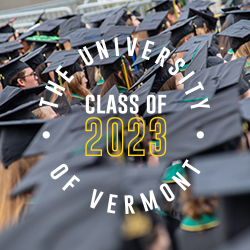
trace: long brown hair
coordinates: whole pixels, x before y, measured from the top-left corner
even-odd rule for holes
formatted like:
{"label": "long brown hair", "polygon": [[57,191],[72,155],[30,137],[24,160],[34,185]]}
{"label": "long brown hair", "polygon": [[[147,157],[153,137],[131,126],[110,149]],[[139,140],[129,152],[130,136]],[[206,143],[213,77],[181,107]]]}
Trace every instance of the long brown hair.
{"label": "long brown hair", "polygon": [[174,75],[166,81],[162,86],[159,91],[165,91],[176,90],[176,76]]}
{"label": "long brown hair", "polygon": [[26,199],[30,197],[30,193],[27,193],[19,195],[14,198],[10,198],[11,190],[19,183],[21,179],[28,170],[39,160],[41,156],[34,156],[30,157],[22,158],[10,164],[6,170],[0,162],[0,231],[6,230],[18,222],[19,219],[22,212],[25,212],[25,205],[28,200]]}
{"label": "long brown hair", "polygon": [[[104,82],[102,86],[102,88],[100,94],[102,98],[115,84],[118,88],[118,86],[122,86],[126,88],[128,88],[127,87],[124,74],[123,71],[118,71],[120,70],[113,72]],[[130,87],[132,87],[132,84],[133,86],[135,82],[134,78],[132,74],[129,66],[126,66],[127,76],[128,74],[128,79]],[[121,72],[121,75],[122,79],[118,76],[119,72]]]}
{"label": "long brown hair", "polygon": [[63,86],[65,89],[64,93],[69,103],[71,103],[72,98],[72,94],[75,94],[80,96],[84,98],[86,98],[87,95],[92,95],[90,91],[83,86],[82,85],[82,72],[80,71],[73,74],[74,78],[73,79],[70,83],[66,82],[64,82]]}

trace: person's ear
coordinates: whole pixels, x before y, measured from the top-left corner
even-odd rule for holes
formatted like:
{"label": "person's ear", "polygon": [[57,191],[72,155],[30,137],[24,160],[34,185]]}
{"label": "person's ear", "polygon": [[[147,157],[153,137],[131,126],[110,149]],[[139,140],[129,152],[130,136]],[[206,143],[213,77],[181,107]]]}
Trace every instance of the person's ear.
{"label": "person's ear", "polygon": [[19,79],[18,77],[17,82],[20,87],[25,87],[25,81],[20,78]]}
{"label": "person's ear", "polygon": [[184,38],[184,43],[188,41],[190,39],[187,37]]}
{"label": "person's ear", "polygon": [[122,72],[120,70],[118,73],[118,77],[122,80],[123,80],[122,76]]}

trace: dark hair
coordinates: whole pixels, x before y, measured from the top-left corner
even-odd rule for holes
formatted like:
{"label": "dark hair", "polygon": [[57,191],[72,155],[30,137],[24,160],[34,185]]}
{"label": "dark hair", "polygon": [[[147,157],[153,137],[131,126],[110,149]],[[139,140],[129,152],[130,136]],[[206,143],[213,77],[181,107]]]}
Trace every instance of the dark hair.
{"label": "dark hair", "polygon": [[25,69],[23,69],[23,70],[16,73],[10,80],[8,85],[13,86],[19,87],[19,85],[17,81],[18,78],[25,79]]}
{"label": "dark hair", "polygon": [[36,69],[35,71],[38,77],[38,80],[39,84],[43,83],[47,83],[50,79],[51,81],[50,75],[49,77],[49,73],[43,74],[41,73],[46,69],[46,65],[43,61]]}
{"label": "dark hair", "polygon": [[165,91],[176,90],[176,76],[174,75],[166,81],[162,86],[159,91]]}
{"label": "dark hair", "polygon": [[[123,71],[118,70],[114,72],[104,81],[100,94],[102,98],[115,84],[118,88],[118,86],[122,86],[127,88],[127,87],[124,74]],[[130,86],[130,87],[135,83],[134,78],[128,65],[126,68],[126,69]],[[118,75],[118,73],[121,72],[122,80]]]}

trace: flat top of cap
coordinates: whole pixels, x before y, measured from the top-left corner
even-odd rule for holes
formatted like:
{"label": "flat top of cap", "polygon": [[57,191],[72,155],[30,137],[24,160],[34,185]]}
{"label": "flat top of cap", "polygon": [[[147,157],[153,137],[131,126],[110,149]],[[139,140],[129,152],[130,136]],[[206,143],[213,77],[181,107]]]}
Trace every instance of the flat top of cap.
{"label": "flat top of cap", "polygon": [[221,89],[238,83],[240,79],[240,76],[246,60],[246,56],[226,63],[224,63],[217,65],[211,67],[198,72],[190,78],[185,81],[184,86],[185,89],[189,89],[195,86],[197,86],[197,82],[201,81],[203,85],[203,86],[211,84],[213,84],[217,85],[218,89]]}
{"label": "flat top of cap", "polygon": [[50,65],[42,72],[44,74],[57,69],[60,65],[64,68],[72,65],[77,61],[80,56],[79,52],[76,50],[66,50],[62,51],[56,51],[44,62],[48,63],[49,61]]}
{"label": "flat top of cap", "polygon": [[[161,67],[160,62],[159,64],[155,64],[148,69],[137,81],[129,90],[131,90],[138,86],[141,82],[145,82],[150,77]],[[168,57],[164,59],[164,62],[165,64],[167,60],[175,53],[176,49],[172,50]]]}
{"label": "flat top of cap", "polygon": [[72,47],[78,47],[94,43],[99,39],[101,38],[100,28],[93,28],[89,29],[85,28],[82,28],[75,31],[70,34],[70,42]]}
{"label": "flat top of cap", "polygon": [[109,29],[103,34],[102,38],[105,40],[111,37],[113,37],[121,35],[131,35],[134,31],[136,27],[134,26],[122,26],[118,25],[114,27],[109,27]]}
{"label": "flat top of cap", "polygon": [[23,49],[24,48],[22,44],[21,44],[16,40],[13,41],[0,44],[0,54],[4,54],[10,52],[20,49]]}
{"label": "flat top of cap", "polygon": [[222,196],[232,196],[250,193],[250,180],[248,177],[250,174],[249,161],[250,163],[250,153],[244,153],[239,154],[230,152],[232,153],[228,153],[197,157],[192,159],[192,163],[195,167],[201,171],[199,175],[196,176],[195,174],[191,173],[191,178],[193,186],[193,193],[198,196],[211,196],[215,195]]}
{"label": "flat top of cap", "polygon": [[107,17],[103,22],[100,27],[100,31],[102,35],[103,34],[108,31],[109,28],[116,25],[123,15],[125,10],[123,9],[121,10],[116,13],[112,15]]}
{"label": "flat top of cap", "polygon": [[143,19],[143,20],[136,31],[136,32],[148,30],[154,30],[158,28],[158,27],[164,19],[168,12],[169,11],[160,11],[162,12],[150,13]]}
{"label": "flat top of cap", "polygon": [[[98,66],[111,64],[115,62],[119,59],[120,59],[120,56],[116,56],[116,51],[113,49],[109,49],[111,50],[108,50],[109,57],[108,58],[100,59],[99,54],[97,55],[93,58],[94,62],[89,66]],[[120,55],[122,55],[126,53],[127,52],[127,48],[121,48],[119,51]]]}
{"label": "flat top of cap", "polygon": [[13,33],[0,33],[0,43],[2,43],[7,42],[10,37],[13,36]]}
{"label": "flat top of cap", "polygon": [[192,37],[186,42],[178,48],[176,52],[179,53],[177,52],[187,51],[195,45],[197,44],[197,45],[205,41],[206,39],[208,42],[208,47],[212,46],[211,45],[211,44],[213,37],[216,33],[214,33],[216,32],[212,33],[196,36]]}
{"label": "flat top of cap", "polygon": [[241,20],[237,22],[230,26],[226,29],[219,33],[218,35],[226,36],[239,38],[243,38],[249,35],[250,33],[250,20]]}
{"label": "flat top of cap", "polygon": [[172,6],[173,8],[173,4],[172,0],[166,0],[164,1],[157,1],[157,4],[154,6],[146,10],[147,12],[152,10],[155,9],[162,7],[163,10],[169,10]]}
{"label": "flat top of cap", "polygon": [[65,19],[54,19],[52,20],[47,20],[45,21],[34,29],[34,31],[45,32],[49,32],[60,26],[64,21],[65,23]]}
{"label": "flat top of cap", "polygon": [[187,4],[183,7],[181,9],[182,11],[186,11],[188,8],[192,8],[200,10],[205,10],[210,6],[214,4],[216,2],[205,1],[195,0],[197,1],[193,1]]}
{"label": "flat top of cap", "polygon": [[80,28],[81,28],[81,15],[74,15],[68,19],[64,22],[60,24],[60,34],[59,32],[60,37],[63,37],[67,35]]}
{"label": "flat top of cap", "polygon": [[44,45],[33,51],[28,54],[28,55],[21,59],[21,61],[26,62],[32,59],[41,53],[43,49],[48,45],[46,44],[44,44]]}
{"label": "flat top of cap", "polygon": [[[146,53],[146,56],[150,58],[154,57],[155,56],[159,55],[163,48],[168,46],[170,42],[171,41],[167,41],[166,43],[156,47],[153,47],[150,52]],[[142,62],[148,60],[143,58],[142,59],[142,55],[139,55],[136,60],[132,65],[132,67],[133,67],[138,64]]]}
{"label": "flat top of cap", "polygon": [[[183,159],[202,152],[241,136],[241,121],[238,106],[238,92],[237,88],[230,88],[216,95],[212,100],[208,100],[207,104],[209,104],[211,108],[195,109],[189,108],[179,112],[162,116],[165,120],[168,127],[166,135],[167,145],[166,153],[160,158],[168,164],[177,159]],[[197,136],[198,131],[204,132],[204,138],[200,140]],[[184,119],[180,119],[181,116]]]}
{"label": "flat top of cap", "polygon": [[194,16],[192,17],[191,17],[187,19],[186,20],[179,23],[173,25],[166,30],[165,29],[164,33],[170,31],[176,30],[183,27],[185,25],[189,24],[189,22],[193,20],[198,16]]}
{"label": "flat top of cap", "polygon": [[[235,9],[237,10],[227,11],[226,10],[226,14],[249,14],[250,12],[250,10],[248,9],[243,10],[239,9]],[[234,7],[236,7],[235,5]]]}
{"label": "flat top of cap", "polygon": [[149,41],[154,42],[154,45],[150,44],[149,44],[148,48],[151,49],[159,46],[164,44],[168,41],[170,41],[171,37],[171,32],[167,33],[161,33],[155,36],[153,36],[149,38],[143,39],[145,40],[140,41],[138,53],[137,57],[138,56],[142,54],[145,47],[146,42]]}
{"label": "flat top of cap", "polygon": [[217,22],[217,18],[215,18],[215,17],[208,14],[204,13],[201,11],[191,8],[189,9],[189,13],[188,17],[191,17],[196,15],[203,18],[204,19],[211,23],[215,23]]}

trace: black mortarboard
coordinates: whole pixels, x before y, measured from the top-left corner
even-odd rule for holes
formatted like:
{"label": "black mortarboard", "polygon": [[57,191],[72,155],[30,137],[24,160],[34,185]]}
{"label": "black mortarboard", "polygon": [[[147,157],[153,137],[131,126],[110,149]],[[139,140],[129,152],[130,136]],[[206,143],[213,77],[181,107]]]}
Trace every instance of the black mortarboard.
{"label": "black mortarboard", "polygon": [[0,66],[0,78],[2,83],[4,87],[8,85],[12,77],[16,75],[15,74],[27,68],[29,68],[29,65],[19,60],[20,58],[24,56],[24,55],[21,56],[16,58],[3,65]]}
{"label": "black mortarboard", "polygon": [[[151,76],[155,74],[155,73],[160,75],[161,69],[160,69],[161,67],[160,62],[159,64],[155,64],[148,69],[144,75],[142,75],[142,77],[137,80],[137,82],[128,90],[132,90],[133,89],[143,82],[144,82],[150,78]],[[168,57],[164,59],[164,63],[166,63],[166,62],[173,54],[174,52],[175,54],[175,49],[172,51],[171,52]]]}
{"label": "black mortarboard", "polygon": [[196,0],[186,4],[185,6],[181,8],[181,12],[182,10],[183,12],[189,9],[190,8],[192,8],[198,10],[204,11],[205,13],[208,12],[209,8],[209,6],[213,5],[214,3],[215,2],[205,1]]}
{"label": "black mortarboard", "polygon": [[192,71],[197,72],[202,71],[200,70],[206,69],[207,63],[208,46],[208,42],[206,40],[204,44],[202,47],[202,43],[197,53],[194,56],[192,60],[188,65],[185,70],[185,76],[192,72]]}
{"label": "black mortarboard", "polygon": [[162,12],[153,13],[149,13],[143,20],[136,31],[136,32],[143,31],[149,31],[158,29],[158,28],[162,23],[164,21],[166,14],[167,16],[168,11],[160,11]]}
{"label": "black mortarboard", "polygon": [[97,39],[101,38],[100,28],[93,28],[89,29],[85,28],[82,28],[75,31],[70,34],[70,40],[71,46],[72,48],[85,46],[88,45],[95,43]]}
{"label": "black mortarboard", "polygon": [[43,74],[56,70],[61,64],[62,68],[63,69],[60,69],[61,72],[68,71],[67,76],[68,78],[76,72],[79,71],[83,71],[79,67],[75,68],[75,71],[72,67],[72,70],[68,70],[69,67],[74,66],[75,62],[76,63],[80,56],[79,52],[76,50],[64,50],[62,51],[56,51],[44,62],[46,63],[50,63],[50,65],[42,72]]}
{"label": "black mortarboard", "polygon": [[[222,237],[226,239],[236,235],[241,231],[250,226],[249,208],[250,204],[249,196],[250,198],[250,182],[248,177],[250,173],[249,165],[250,159],[250,153],[230,153],[205,156],[198,157],[192,160],[193,165],[200,170],[199,178],[191,173],[191,177],[193,188],[193,192],[196,197],[198,195],[203,197],[212,196],[220,197],[220,209],[221,233]],[[220,178],[223,172],[223,180]],[[211,186],[211,179],[213,184]]]}
{"label": "black mortarboard", "polygon": [[9,38],[13,36],[13,33],[0,33],[0,43],[8,42]]}
{"label": "black mortarboard", "polygon": [[197,16],[193,21],[195,28],[204,28],[203,22],[204,23],[205,23],[208,29],[213,30],[217,29],[216,28],[217,18],[216,18],[212,16],[197,10],[190,8],[188,17],[191,17],[197,15]]}
{"label": "black mortarboard", "polygon": [[61,24],[60,25],[60,34],[59,32],[60,37],[64,37],[68,35],[74,31],[80,28],[81,28],[81,15],[76,15],[72,17],[67,20]]}
{"label": "black mortarboard", "polygon": [[45,61],[45,59],[42,53],[43,50],[46,46],[46,44],[41,47],[31,52],[25,57],[21,59],[21,61],[26,63],[27,64],[35,71],[38,66],[43,62]]}
{"label": "black mortarboard", "polygon": [[199,81],[202,81],[203,86],[214,84],[219,88],[217,89],[222,89],[233,85],[239,83],[240,79],[240,76],[245,63],[246,57],[243,57],[236,60],[214,66],[206,69],[199,72],[196,72],[196,74],[186,80],[184,86],[186,90],[196,86]]}
{"label": "black mortarboard", "polygon": [[[149,60],[159,55],[162,50],[164,47],[168,47],[168,46],[170,42],[171,41],[167,41],[166,43],[156,47],[154,46],[150,48],[151,50],[151,52],[149,52],[145,55],[150,58]],[[149,61],[146,59],[142,58],[142,54],[138,56],[136,60],[132,65],[132,67],[133,67],[145,61]]]}
{"label": "black mortarboard", "polygon": [[46,85],[40,85],[38,86],[26,89],[18,88],[20,87],[6,86],[0,93],[0,112],[1,114],[9,110],[13,109],[26,102],[36,99],[37,98],[33,95],[37,95],[44,91]]}
{"label": "black mortarboard", "polygon": [[[107,17],[103,22],[100,27],[100,33],[103,34],[108,31],[110,27],[117,25],[119,21],[124,13],[125,10],[123,9],[119,11],[113,15]],[[114,28],[115,30],[115,27]]]}
{"label": "black mortarboard", "polygon": [[22,40],[24,40],[28,37],[32,37],[30,36],[34,35],[35,31],[31,29],[31,30],[26,31],[21,34],[18,38],[18,40],[24,41]]}
{"label": "black mortarboard", "polygon": [[15,29],[8,24],[13,21],[10,21],[0,27],[0,33],[12,33],[13,34],[15,30],[13,30]]}
{"label": "black mortarboard", "polygon": [[[136,27],[134,26],[120,26],[116,25],[114,29],[112,26],[103,34],[103,36],[98,40],[104,39],[106,43],[106,41],[107,39],[120,36],[121,35],[131,35],[134,31]],[[127,41],[127,36],[125,40]]]}
{"label": "black mortarboard", "polygon": [[223,63],[224,63],[224,59],[221,58],[216,56],[208,56],[207,61],[207,68]]}
{"label": "black mortarboard", "polygon": [[243,19],[244,20],[250,20],[250,10],[248,9],[243,10],[245,9],[241,10],[235,10],[226,12],[227,15],[232,14],[233,16],[233,23],[235,23]]}
{"label": "black mortarboard", "polygon": [[220,33],[217,35],[228,36],[229,38],[230,45],[234,52],[243,44],[249,41],[250,37],[250,20],[241,20],[224,30]]}
{"label": "black mortarboard", "polygon": [[22,44],[21,44],[16,40],[13,41],[0,44],[0,58],[1,62],[3,60],[9,59],[10,60],[19,56],[19,49],[23,49],[24,48]]}
{"label": "black mortarboard", "polygon": [[200,44],[202,42],[208,41],[208,47],[210,47],[212,42],[213,36],[217,33],[208,33],[210,34],[206,34],[192,37],[186,42],[178,48],[177,47],[176,53],[184,51],[187,51],[191,49],[196,45]]}
{"label": "black mortarboard", "polygon": [[[120,168],[114,168],[101,170],[99,167],[97,172],[96,169],[81,171],[77,171],[71,170],[56,181],[49,177],[48,182],[44,181],[42,186],[37,191],[35,197],[36,201],[32,208],[32,213],[27,215],[28,219],[18,225],[2,235],[0,242],[1,247],[8,245],[9,250],[16,249],[17,245],[24,249],[36,249],[45,244],[51,246],[55,250],[59,250],[70,248],[73,244],[75,249],[82,248],[83,244],[85,250],[96,249],[121,249],[120,227],[122,220],[124,207],[122,198],[125,193],[121,185]],[[90,203],[94,188],[104,193],[94,210],[90,207]],[[114,199],[116,206],[111,208],[117,212],[114,214],[107,213],[107,205],[109,200],[109,196],[113,191],[120,199]],[[75,183],[75,188],[67,188],[64,193],[62,188],[72,176],[77,176],[80,181]],[[99,237],[100,241],[96,241],[96,237],[92,237],[87,233],[89,230],[94,231]],[[16,241],[10,242],[10,238],[16,238]],[[65,228],[59,232],[56,228]],[[63,233],[63,237],[59,236],[60,232]],[[102,182],[105,178],[108,182]],[[84,197],[81,196],[84,192]]]}
{"label": "black mortarboard", "polygon": [[146,10],[146,11],[150,11],[154,9],[155,9],[156,13],[157,12],[168,10],[172,8],[173,6],[173,1],[171,0],[167,0],[160,2],[155,5],[155,6],[150,8],[150,9]]}
{"label": "black mortarboard", "polygon": [[53,36],[58,35],[59,26],[66,21],[64,20],[66,19],[54,19],[52,20],[47,20],[45,21],[41,24],[35,28],[34,27],[34,31],[38,31],[41,35]]}
{"label": "black mortarboard", "polygon": [[[99,54],[95,57],[92,59],[94,60],[93,64],[90,65],[93,66],[100,66],[101,72],[101,74],[105,80],[114,72],[118,70],[121,70],[122,68],[121,56],[120,56],[116,56],[116,51],[114,50],[108,50],[109,57],[108,58],[100,59]],[[121,55],[125,54],[127,52],[127,48],[121,48],[119,52],[120,54]],[[125,58],[123,58],[126,67],[127,65],[128,67],[129,63],[128,60]]]}
{"label": "black mortarboard", "polygon": [[146,42],[149,40],[152,42],[154,42],[154,45],[149,44],[148,48],[151,49],[157,47],[161,45],[166,44],[166,42],[170,40],[171,36],[171,32],[167,33],[161,33],[155,36],[150,37],[150,39],[148,39],[148,38],[141,41],[140,41],[139,45],[139,49],[138,52],[137,57],[141,55],[142,55],[143,51],[145,47]]}
{"label": "black mortarboard", "polygon": [[[199,103],[203,100],[207,98],[210,100],[214,97],[216,91],[216,87],[214,86],[208,86],[202,90],[200,89],[193,92],[188,95],[185,94],[186,90],[176,90],[164,91],[158,92],[156,96],[155,95],[156,101],[158,104],[159,96],[164,95],[166,95],[164,102],[166,105],[162,107],[162,114],[168,114],[178,112],[180,112],[186,109],[190,109],[190,106]],[[156,107],[156,109],[155,114],[150,114],[146,111],[143,116],[144,117],[146,118],[154,116],[159,113],[158,107]],[[151,109],[153,104],[154,103],[150,103]]]}
{"label": "black mortarboard", "polygon": [[26,148],[45,121],[46,120],[35,119],[31,119],[31,120],[9,121],[4,122],[0,122],[1,144],[0,146],[1,150],[0,155],[1,153],[1,160],[5,168],[10,164],[15,161],[19,159]]}
{"label": "black mortarboard", "polygon": [[[199,108],[193,109],[189,108],[177,113],[162,116],[167,124],[167,134],[166,132],[167,148],[166,153],[159,159],[166,162],[166,164],[170,164],[174,160],[179,159],[183,159],[220,145],[236,138],[240,138],[241,134],[241,120],[238,108],[238,94],[237,89],[231,88],[218,94],[211,100],[207,102],[210,106],[210,108]],[[204,133],[204,139],[198,139],[197,134],[200,130]],[[181,142],[183,143],[176,143],[176,141]],[[183,116],[183,120],[179,118]]]}
{"label": "black mortarboard", "polygon": [[172,32],[171,40],[173,44],[174,47],[176,47],[176,46],[180,40],[186,36],[191,33],[195,33],[194,32],[193,20],[197,17],[195,15],[194,17],[188,18],[188,19],[184,21],[179,23],[172,26],[166,30],[165,29],[164,33],[170,31]]}

